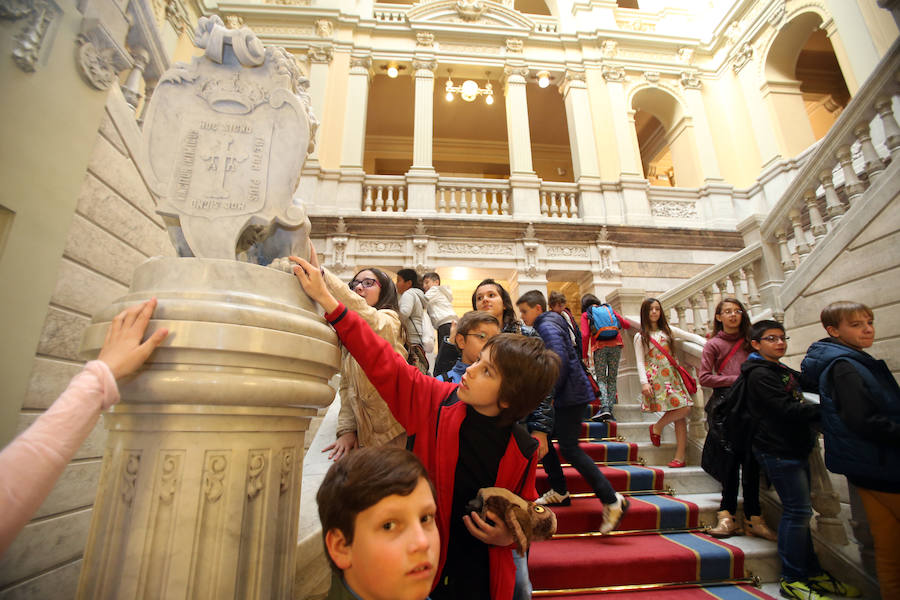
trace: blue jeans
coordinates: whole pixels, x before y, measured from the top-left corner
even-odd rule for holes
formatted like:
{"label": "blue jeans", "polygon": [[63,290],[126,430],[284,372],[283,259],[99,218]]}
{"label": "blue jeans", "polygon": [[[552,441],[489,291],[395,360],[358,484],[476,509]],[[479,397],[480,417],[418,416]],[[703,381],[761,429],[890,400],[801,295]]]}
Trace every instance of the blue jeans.
{"label": "blue jeans", "polygon": [[516,574],[515,587],[513,596],[513,600],[531,600],[533,590],[529,576],[527,560],[527,555],[520,555],[518,551],[513,550],[513,558],[516,568]]}
{"label": "blue jeans", "polygon": [[782,458],[764,453],[754,448],[754,454],[774,486],[783,506],[783,513],[778,529],[778,551],[782,564],[782,577],[787,581],[807,580],[812,576],[821,574],[822,570],[814,551],[810,533],[810,519],[812,515],[810,500],[810,473],[808,460]]}
{"label": "blue jeans", "polygon": [[[557,439],[561,453],[585,480],[604,505],[616,502],[616,494],[614,489],[596,465],[593,459],[589,457],[579,445],[578,437],[581,431],[581,426],[585,405],[579,404],[570,406],[555,407],[555,415],[553,435]],[[558,455],[551,442],[548,452],[543,458],[542,463],[552,489],[562,494],[567,492],[567,485]]]}

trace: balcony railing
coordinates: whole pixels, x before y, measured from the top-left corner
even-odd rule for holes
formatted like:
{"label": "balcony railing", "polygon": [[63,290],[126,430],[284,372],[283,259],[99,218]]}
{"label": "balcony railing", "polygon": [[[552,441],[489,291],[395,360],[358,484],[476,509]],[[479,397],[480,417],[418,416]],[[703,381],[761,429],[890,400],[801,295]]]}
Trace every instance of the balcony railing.
{"label": "balcony railing", "polygon": [[510,188],[508,180],[502,179],[457,178],[441,177],[438,183],[435,200],[436,204],[435,208],[439,214],[504,215],[511,215]]}
{"label": "balcony railing", "polygon": [[579,208],[580,200],[577,184],[571,183],[546,183],[541,186],[540,194],[541,212],[543,216],[554,218],[573,219],[581,215]]}
{"label": "balcony railing", "polygon": [[365,177],[363,203],[362,208],[363,212],[397,212],[401,213],[406,211],[406,181],[404,176],[384,176],[370,175]]}

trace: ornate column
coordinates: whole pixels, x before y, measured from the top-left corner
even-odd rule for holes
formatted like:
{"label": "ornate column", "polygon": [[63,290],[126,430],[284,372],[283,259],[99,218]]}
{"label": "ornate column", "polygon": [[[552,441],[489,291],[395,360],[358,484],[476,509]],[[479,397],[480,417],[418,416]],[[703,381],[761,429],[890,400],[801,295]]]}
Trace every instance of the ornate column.
{"label": "ornate column", "polygon": [[745,43],[737,49],[732,59],[732,68],[740,84],[749,114],[762,166],[768,165],[781,157],[781,151],[775,135],[776,127],[761,96],[759,83],[754,74],[754,68],[750,64],[754,59],[754,49],[750,44]]}
{"label": "ornate column", "polygon": [[348,78],[340,165],[341,175],[338,187],[338,207],[345,210],[356,211],[361,210],[362,186],[365,175],[363,168],[363,163],[369,82],[372,61],[369,55],[354,55],[350,59],[350,70]]}
{"label": "ornate column", "polygon": [[436,211],[435,198],[437,175],[433,166],[433,110],[436,61],[433,54],[415,57],[413,64],[415,90],[414,111],[414,132],[413,165],[407,174],[408,192],[408,213],[413,214],[425,213],[432,214]]}
{"label": "ornate column", "polygon": [[[313,112],[321,124],[324,120],[324,116],[326,105],[326,97],[330,67],[333,57],[333,47],[329,44],[311,46],[307,54],[310,85],[309,90]],[[317,173],[321,168],[318,160],[320,143],[317,143],[314,149],[308,156],[304,168],[304,172]]]}
{"label": "ornate column", "polygon": [[514,215],[518,218],[540,217],[539,190],[540,183],[533,169],[526,89],[527,67],[519,64],[508,64],[504,69],[504,86],[510,166],[510,183],[512,190]]}
{"label": "ornate column", "polygon": [[567,70],[559,88],[564,100],[575,182],[578,183],[581,195],[581,217],[586,222],[606,222],[600,184],[599,162],[593,137],[594,128],[584,71]]}

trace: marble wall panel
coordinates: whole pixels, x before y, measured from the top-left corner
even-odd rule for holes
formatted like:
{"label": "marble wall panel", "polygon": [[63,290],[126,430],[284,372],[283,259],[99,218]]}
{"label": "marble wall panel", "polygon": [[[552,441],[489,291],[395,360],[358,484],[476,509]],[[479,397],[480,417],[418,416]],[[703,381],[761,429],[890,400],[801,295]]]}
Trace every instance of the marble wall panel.
{"label": "marble wall panel", "polygon": [[[889,280],[882,279],[882,273],[897,265],[897,258],[896,249],[900,243],[900,232],[896,232],[892,235],[885,236],[865,245],[844,252],[826,268],[804,292],[807,296],[820,294],[851,281],[872,278],[886,287],[890,287],[896,290],[896,286],[886,284]],[[863,300],[867,297],[854,291],[847,299],[856,299]]]}
{"label": "marble wall panel", "polygon": [[100,474],[101,460],[97,458],[71,463],[66,467],[50,494],[35,514],[34,519],[91,506],[94,502]]}
{"label": "marble wall panel", "polygon": [[47,409],[52,403],[66,388],[71,378],[81,370],[81,364],[47,357],[36,357],[33,364],[31,376],[23,405],[24,409]]}
{"label": "marble wall panel", "polygon": [[99,129],[100,134],[124,156],[128,156],[128,152],[124,142],[121,137],[107,109],[104,113]]}
{"label": "marble wall panel", "polygon": [[151,196],[132,161],[126,156],[121,153],[104,136],[98,136],[89,165],[88,170],[153,220],[159,221],[159,217],[155,213],[156,207]]}
{"label": "marble wall panel", "polygon": [[71,260],[64,257],[60,264],[59,276],[51,300],[53,304],[90,316],[126,293],[128,288],[124,285]]}
{"label": "marble wall panel", "polygon": [[[100,419],[94,427],[83,444],[79,447],[72,459],[77,460],[96,458],[101,457],[105,447],[107,435],[107,431],[104,425],[104,418],[102,414]],[[29,413],[20,413],[16,426],[16,434],[20,433],[34,422],[38,417],[40,413],[27,412]]]}
{"label": "marble wall panel", "polygon": [[713,264],[696,264],[677,262],[659,262],[641,261],[633,262],[620,260],[618,264],[622,272],[622,277],[648,277],[689,279]]}
{"label": "marble wall panel", "polygon": [[0,590],[0,600],[45,600],[51,598],[55,600],[74,600],[82,561],[79,559],[42,573],[35,577],[27,579],[8,588]]}
{"label": "marble wall panel", "polygon": [[75,361],[79,360],[79,352],[83,331],[90,323],[90,318],[51,306],[48,311],[37,349],[38,354]]}
{"label": "marble wall panel", "polygon": [[121,284],[128,285],[135,268],[146,260],[148,256],[140,252],[76,213],[73,219],[65,251],[66,256],[98,272],[103,273]]}
{"label": "marble wall panel", "polygon": [[[0,587],[31,576],[40,572],[79,558],[82,553],[90,524],[92,510],[88,508],[30,523],[15,540],[0,560]],[[56,598],[54,594],[46,598]]]}

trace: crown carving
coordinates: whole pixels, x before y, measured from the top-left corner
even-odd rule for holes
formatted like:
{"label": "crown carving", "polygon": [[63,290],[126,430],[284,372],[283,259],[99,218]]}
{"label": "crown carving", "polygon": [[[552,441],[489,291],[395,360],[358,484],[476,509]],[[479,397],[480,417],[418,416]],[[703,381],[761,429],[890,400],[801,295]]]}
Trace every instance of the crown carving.
{"label": "crown carving", "polygon": [[240,79],[240,74],[236,74],[229,79],[209,79],[202,86],[198,94],[202,98],[216,111],[234,114],[245,114],[250,112],[257,106],[266,101],[266,92],[258,85],[248,83]]}

